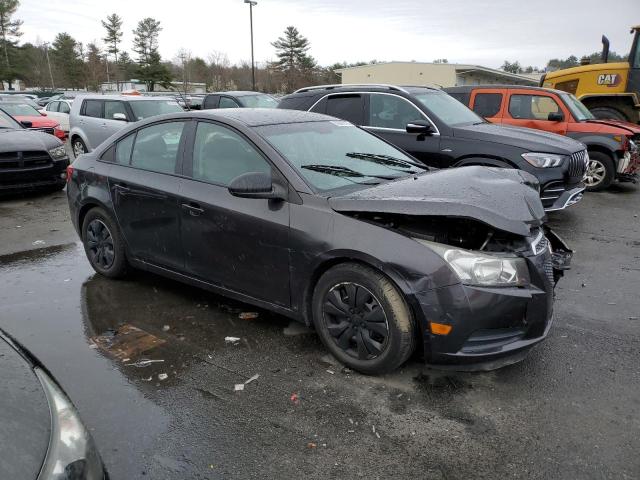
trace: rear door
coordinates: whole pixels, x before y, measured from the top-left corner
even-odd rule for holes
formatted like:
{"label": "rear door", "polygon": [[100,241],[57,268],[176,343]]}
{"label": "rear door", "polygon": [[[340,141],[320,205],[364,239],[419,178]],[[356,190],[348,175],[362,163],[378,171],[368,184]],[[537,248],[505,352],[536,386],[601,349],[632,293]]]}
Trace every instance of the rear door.
{"label": "rear door", "polygon": [[[104,115],[103,130],[104,140],[120,130],[126,126],[128,121],[132,119],[126,107],[125,102],[108,100],[104,102]],[[125,120],[119,120],[115,118],[124,115]]]}
{"label": "rear door", "polygon": [[282,306],[290,306],[289,271],[289,203],[277,200],[241,198],[230,195],[227,185],[239,175],[250,172],[269,172],[275,177],[280,175],[256,146],[240,133],[227,126],[211,122],[199,121],[187,155],[193,161],[185,161],[185,173],[191,179],[185,179],[180,201],[182,230],[182,241],[184,248],[186,269],[189,274],[214,285]]}
{"label": "rear door", "polygon": [[[556,100],[554,95],[543,91],[518,89],[519,90],[509,90],[509,96],[506,108],[503,117],[502,123],[522,127],[537,129],[566,136],[568,125],[569,113],[562,102]],[[549,114],[560,114],[563,118],[559,121],[549,119]]]}
{"label": "rear door", "polygon": [[502,123],[504,104],[504,100],[507,91],[503,89],[483,89],[479,90],[474,90],[471,92],[470,103],[469,107],[476,113],[492,123]]}
{"label": "rear door", "polygon": [[116,144],[115,161],[110,171],[109,185],[117,219],[128,246],[130,254],[139,259],[152,264],[182,272],[184,265],[179,223],[179,193],[182,181],[181,176],[185,133],[187,121],[172,121],[159,123],[144,127],[122,139]]}

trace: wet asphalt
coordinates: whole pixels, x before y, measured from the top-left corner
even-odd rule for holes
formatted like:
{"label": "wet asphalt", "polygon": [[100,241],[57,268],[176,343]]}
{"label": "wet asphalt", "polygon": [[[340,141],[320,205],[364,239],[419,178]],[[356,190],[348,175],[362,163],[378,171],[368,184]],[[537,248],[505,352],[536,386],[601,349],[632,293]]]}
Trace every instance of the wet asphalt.
{"label": "wet asphalt", "polygon": [[[414,359],[397,372],[383,377],[366,377],[344,369],[329,358],[315,334],[276,315],[149,274],[138,273],[126,281],[112,281],[96,275],[90,267],[69,220],[64,192],[0,200],[0,327],[23,344],[47,366],[72,399],[92,433],[112,479],[257,478],[382,478],[456,479],[461,478],[618,479],[640,478],[640,250],[639,187],[620,185],[605,193],[588,194],[580,205],[550,216],[551,223],[576,251],[572,269],[558,286],[554,325],[548,339],[519,364],[488,373],[460,373],[432,370]],[[122,335],[124,328],[133,329],[152,343],[150,349],[140,353]],[[244,383],[256,374],[260,377],[234,392],[234,385]],[[259,314],[257,318],[242,319],[247,311]],[[240,337],[237,343],[224,342],[227,336]],[[114,352],[108,346],[117,344],[125,350]]]}

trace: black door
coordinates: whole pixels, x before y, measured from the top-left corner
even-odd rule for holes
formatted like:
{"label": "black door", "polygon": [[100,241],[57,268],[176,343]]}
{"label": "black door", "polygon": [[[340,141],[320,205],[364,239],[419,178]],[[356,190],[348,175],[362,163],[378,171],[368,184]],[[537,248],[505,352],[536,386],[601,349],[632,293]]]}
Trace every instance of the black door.
{"label": "black door", "polygon": [[272,167],[252,143],[232,129],[214,123],[200,122],[195,133],[195,140],[186,157],[193,158],[186,173],[193,179],[185,181],[181,197],[182,238],[186,268],[189,274],[213,284],[262,300],[284,306],[290,306],[289,271],[289,206],[287,202],[262,199],[237,198],[228,193],[227,185],[236,177],[247,172],[272,172]]}
{"label": "black door", "polygon": [[181,167],[183,129],[185,129],[185,122],[165,122],[143,128],[120,141],[116,146],[116,162],[110,170],[109,186],[118,222],[127,243],[130,254],[137,258],[160,266],[182,271],[184,264],[180,235],[179,192],[182,180],[176,175]]}
{"label": "black door", "polygon": [[385,93],[369,93],[364,126],[368,130],[378,135],[428,165],[437,167],[448,166],[444,165],[446,156],[440,149],[440,136],[437,132],[432,135],[419,135],[407,133],[406,128],[407,124],[416,120],[428,120],[424,114],[412,103],[407,99],[398,95]]}

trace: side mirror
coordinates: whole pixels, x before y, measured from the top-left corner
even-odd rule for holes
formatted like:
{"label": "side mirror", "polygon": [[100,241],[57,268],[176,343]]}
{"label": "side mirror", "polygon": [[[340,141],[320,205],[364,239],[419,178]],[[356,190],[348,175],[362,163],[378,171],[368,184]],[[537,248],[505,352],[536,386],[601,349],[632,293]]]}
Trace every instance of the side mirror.
{"label": "side mirror", "polygon": [[241,175],[232,180],[227,188],[230,194],[234,196],[243,198],[266,199],[286,199],[286,194],[283,188],[278,185],[273,183],[271,175],[267,173],[259,172],[250,172]]}
{"label": "side mirror", "polygon": [[47,117],[45,116],[47,116],[46,112],[42,111],[40,111],[40,115],[43,116]]}
{"label": "side mirror", "polygon": [[434,129],[430,123],[424,120],[416,120],[411,122],[406,125],[406,129],[407,133],[418,134],[426,135],[434,133]]}
{"label": "side mirror", "polygon": [[114,121],[115,120],[127,122],[128,121],[126,115],[122,113],[114,113],[112,117]]}
{"label": "side mirror", "polygon": [[32,122],[27,120],[24,120],[19,123],[21,123],[23,127],[28,128],[32,128],[33,124]]}
{"label": "side mirror", "polygon": [[552,112],[548,114],[548,121],[559,122],[563,121],[564,119],[564,117],[562,113],[558,112]]}

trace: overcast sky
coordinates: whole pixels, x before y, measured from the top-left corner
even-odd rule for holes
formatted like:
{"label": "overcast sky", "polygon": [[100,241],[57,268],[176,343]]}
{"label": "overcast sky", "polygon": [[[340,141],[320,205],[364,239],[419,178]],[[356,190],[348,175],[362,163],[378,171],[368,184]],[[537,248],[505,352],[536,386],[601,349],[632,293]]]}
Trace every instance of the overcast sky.
{"label": "overcast sky", "polygon": [[[342,61],[350,62],[376,60],[432,61],[437,58],[447,58],[449,62],[478,64],[498,68],[505,59],[520,61],[524,65],[544,66],[549,58],[585,54],[601,49],[600,36],[604,33],[610,38],[612,51],[628,53],[631,42],[629,27],[640,22],[640,0],[462,0],[258,0],[258,5],[253,8],[256,62],[274,59],[272,43],[288,25],[295,25],[311,42],[310,54],[323,66]],[[124,18],[125,47],[131,50],[132,32],[140,18],[151,16],[161,21],[160,50],[163,58],[174,58],[181,47],[205,59],[212,50],[226,52],[232,62],[250,59],[249,8],[242,0],[189,0],[173,1],[123,0],[22,0],[16,17],[23,20],[24,41],[52,41],[58,32],[65,31],[81,42],[100,41],[104,33],[99,21],[114,11]]]}

